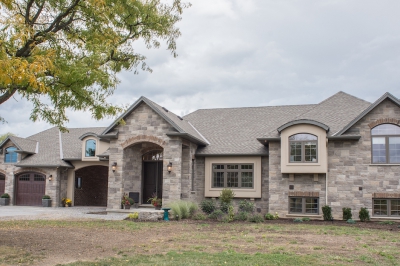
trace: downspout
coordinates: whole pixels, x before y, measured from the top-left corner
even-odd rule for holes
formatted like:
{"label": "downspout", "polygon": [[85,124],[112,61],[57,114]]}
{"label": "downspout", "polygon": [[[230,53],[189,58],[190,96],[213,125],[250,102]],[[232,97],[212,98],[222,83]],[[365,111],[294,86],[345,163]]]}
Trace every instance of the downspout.
{"label": "downspout", "polygon": [[325,205],[328,205],[328,176],[329,168],[328,170],[329,165],[328,150],[328,137],[326,140],[326,161],[327,165],[326,178],[326,194],[325,199],[326,197],[326,201]]}

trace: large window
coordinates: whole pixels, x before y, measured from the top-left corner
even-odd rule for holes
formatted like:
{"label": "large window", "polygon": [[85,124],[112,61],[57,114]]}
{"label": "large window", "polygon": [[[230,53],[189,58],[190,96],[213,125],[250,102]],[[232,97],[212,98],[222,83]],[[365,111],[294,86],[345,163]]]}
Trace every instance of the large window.
{"label": "large window", "polygon": [[14,152],[18,149],[15,147],[9,147],[5,149],[5,153],[4,162],[7,163],[13,163],[17,162],[17,157],[18,157],[16,152]]}
{"label": "large window", "polygon": [[319,206],[319,198],[305,197],[290,197],[289,200],[289,213],[309,214],[313,214],[317,215],[318,214]]}
{"label": "large window", "polygon": [[245,188],[245,189],[254,187],[254,164],[212,164],[212,187],[215,188]]}
{"label": "large window", "polygon": [[86,141],[85,150],[85,157],[93,157],[95,156],[96,148],[96,141],[92,139]]}
{"label": "large window", "polygon": [[400,163],[400,127],[396,125],[390,124],[383,124],[375,127],[371,130],[372,142],[372,163],[380,163],[387,164]]}
{"label": "large window", "polygon": [[317,162],[317,140],[318,140],[317,136],[311,134],[301,133],[300,134],[296,134],[289,137],[290,161],[292,163],[312,163]]}
{"label": "large window", "polygon": [[378,216],[400,216],[400,199],[374,199],[373,202],[373,215]]}

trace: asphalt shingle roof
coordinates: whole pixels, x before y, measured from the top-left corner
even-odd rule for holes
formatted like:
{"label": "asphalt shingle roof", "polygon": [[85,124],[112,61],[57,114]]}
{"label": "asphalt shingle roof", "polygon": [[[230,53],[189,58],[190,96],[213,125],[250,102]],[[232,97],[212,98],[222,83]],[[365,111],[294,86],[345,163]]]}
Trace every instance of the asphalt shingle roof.
{"label": "asphalt shingle roof", "polygon": [[92,133],[96,135],[101,134],[105,129],[105,127],[94,127],[90,128],[68,128],[69,132],[63,133],[61,133],[62,144],[63,154],[63,159],[69,159],[80,160],[82,157],[82,141],[78,138],[81,136],[86,133]]}
{"label": "asphalt shingle roof", "polygon": [[14,144],[18,146],[18,148],[24,151],[31,153],[35,153],[36,148],[37,144],[37,141],[27,139],[14,136],[9,136],[9,138]]}

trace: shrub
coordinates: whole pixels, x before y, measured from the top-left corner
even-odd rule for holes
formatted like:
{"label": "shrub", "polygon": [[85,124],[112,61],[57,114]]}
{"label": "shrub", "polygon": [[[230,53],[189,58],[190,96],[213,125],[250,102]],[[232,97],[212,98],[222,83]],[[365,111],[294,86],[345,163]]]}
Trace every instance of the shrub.
{"label": "shrub", "polygon": [[129,219],[138,219],[139,215],[138,212],[134,212],[136,213],[129,213],[128,216]]}
{"label": "shrub", "polygon": [[171,208],[171,212],[173,216],[176,220],[180,220],[182,217],[181,209],[179,203],[177,202],[173,202],[168,206]]}
{"label": "shrub", "polygon": [[134,205],[135,201],[131,198],[128,197],[128,202],[129,200],[130,205]]}
{"label": "shrub", "polygon": [[188,202],[189,213],[189,217],[192,217],[194,214],[198,209],[199,208],[197,204],[193,202]]}
{"label": "shrub", "polygon": [[223,202],[220,202],[220,210],[225,213],[228,213],[229,207],[232,206],[233,208],[232,204]]}
{"label": "shrub", "polygon": [[348,218],[347,223],[351,224],[355,224],[357,222],[355,220],[349,219]]}
{"label": "shrub", "polygon": [[228,209],[228,222],[232,222],[234,219],[234,208],[231,204]]}
{"label": "shrub", "polygon": [[265,215],[265,219],[268,220],[273,220],[274,219],[274,215],[270,213],[268,213]]}
{"label": "shrub", "polygon": [[180,209],[181,214],[181,218],[184,219],[190,218],[189,217],[189,212],[190,214],[189,209],[188,202],[184,201],[178,201],[177,203]]}
{"label": "shrub", "polygon": [[44,199],[50,199],[52,198],[48,195],[45,195],[41,198]]}
{"label": "shrub", "polygon": [[367,208],[362,207],[360,210],[359,215],[360,221],[365,222],[365,221],[369,221],[370,219],[370,217],[369,212]]}
{"label": "shrub", "polygon": [[248,220],[249,216],[249,213],[247,212],[238,212],[234,217],[234,219],[240,221],[244,221]]}
{"label": "shrub", "polygon": [[205,215],[202,213],[197,213],[193,215],[192,218],[192,219],[197,220],[205,220],[207,219],[206,215]]}
{"label": "shrub", "polygon": [[220,197],[219,198],[221,202],[228,204],[230,204],[235,195],[233,191],[230,189],[223,189],[220,194]]}
{"label": "shrub", "polygon": [[209,215],[208,217],[211,219],[216,220],[220,219],[224,215],[222,211],[220,210],[216,210],[210,214]]}
{"label": "shrub", "polygon": [[302,220],[304,222],[309,222],[310,220],[310,218],[308,217],[303,217]]}
{"label": "shrub", "polygon": [[241,200],[239,203],[239,211],[242,212],[252,213],[254,212],[254,208],[255,208],[254,202],[245,200]]}
{"label": "shrub", "polygon": [[206,199],[208,200],[204,200],[200,203],[200,207],[203,212],[207,214],[211,214],[212,213],[216,210],[216,206],[215,201],[211,199]]}
{"label": "shrub", "polygon": [[300,218],[295,218],[293,221],[296,223],[301,223],[304,221]]}
{"label": "shrub", "polygon": [[343,220],[347,220],[346,221],[350,219],[352,219],[352,217],[351,208],[342,208],[343,214]]}
{"label": "shrub", "polygon": [[279,219],[279,217],[278,212],[275,212],[274,219]]}
{"label": "shrub", "polygon": [[329,221],[333,220],[332,214],[332,210],[330,206],[326,205],[322,207],[323,215],[323,219],[325,220],[329,220]]}
{"label": "shrub", "polygon": [[249,216],[248,220],[249,222],[258,223],[262,223],[264,220],[262,216],[263,215],[257,214],[253,214]]}
{"label": "shrub", "polygon": [[9,194],[7,193],[5,193],[1,195],[0,198],[10,198]]}

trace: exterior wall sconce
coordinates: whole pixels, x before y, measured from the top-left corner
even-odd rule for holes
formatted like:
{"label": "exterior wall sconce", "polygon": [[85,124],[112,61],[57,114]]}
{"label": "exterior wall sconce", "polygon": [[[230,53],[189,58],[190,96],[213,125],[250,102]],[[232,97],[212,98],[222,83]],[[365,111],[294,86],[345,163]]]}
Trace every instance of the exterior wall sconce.
{"label": "exterior wall sconce", "polygon": [[167,164],[167,170],[169,174],[172,170],[172,162],[169,162],[168,166]]}
{"label": "exterior wall sconce", "polygon": [[117,165],[117,164],[115,161],[112,165],[112,171],[115,172]]}
{"label": "exterior wall sconce", "polygon": [[49,176],[48,180],[51,181],[52,181],[52,175],[49,175]]}

